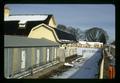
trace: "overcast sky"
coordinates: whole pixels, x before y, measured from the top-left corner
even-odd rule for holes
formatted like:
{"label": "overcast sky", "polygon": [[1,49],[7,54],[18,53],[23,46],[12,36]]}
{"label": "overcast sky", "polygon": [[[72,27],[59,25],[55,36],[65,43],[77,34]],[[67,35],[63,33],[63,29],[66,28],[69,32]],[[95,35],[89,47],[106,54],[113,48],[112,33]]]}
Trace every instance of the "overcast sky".
{"label": "overcast sky", "polygon": [[84,31],[90,28],[95,27],[99,27],[104,29],[108,33],[109,37],[110,40],[108,41],[112,41],[115,40],[115,6],[111,4],[7,4],[10,9],[10,14],[53,14],[57,23],[58,24],[62,24],[68,26],[66,27],[71,26],[72,26],[76,28],[79,28]]}

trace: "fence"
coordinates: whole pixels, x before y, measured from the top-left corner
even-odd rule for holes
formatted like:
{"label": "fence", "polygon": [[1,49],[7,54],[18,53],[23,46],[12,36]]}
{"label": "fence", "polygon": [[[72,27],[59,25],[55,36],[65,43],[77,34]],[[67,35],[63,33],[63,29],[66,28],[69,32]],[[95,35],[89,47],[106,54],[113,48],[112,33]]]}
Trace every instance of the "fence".
{"label": "fence", "polygon": [[66,47],[65,52],[65,56],[66,58],[77,54],[77,48],[75,47]]}
{"label": "fence", "polygon": [[111,45],[107,46],[105,46],[103,52],[103,56],[102,61],[100,67],[100,74],[99,79],[111,79],[115,78],[115,46]]}

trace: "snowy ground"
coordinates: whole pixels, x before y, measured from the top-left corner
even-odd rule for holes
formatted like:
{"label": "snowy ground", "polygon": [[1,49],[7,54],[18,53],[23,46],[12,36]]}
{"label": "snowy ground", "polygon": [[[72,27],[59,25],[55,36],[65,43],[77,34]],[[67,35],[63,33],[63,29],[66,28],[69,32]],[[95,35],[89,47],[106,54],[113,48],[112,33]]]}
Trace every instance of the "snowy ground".
{"label": "snowy ground", "polygon": [[82,58],[78,58],[78,59],[72,62],[73,67],[72,67],[67,71],[62,73],[58,76],[59,75],[55,75],[49,78],[58,79],[67,79],[65,78],[70,79],[97,79],[98,77],[97,76],[99,72],[99,67],[98,63],[101,57],[101,52],[99,51],[97,52],[96,52],[93,54],[89,54],[84,57],[84,55]]}

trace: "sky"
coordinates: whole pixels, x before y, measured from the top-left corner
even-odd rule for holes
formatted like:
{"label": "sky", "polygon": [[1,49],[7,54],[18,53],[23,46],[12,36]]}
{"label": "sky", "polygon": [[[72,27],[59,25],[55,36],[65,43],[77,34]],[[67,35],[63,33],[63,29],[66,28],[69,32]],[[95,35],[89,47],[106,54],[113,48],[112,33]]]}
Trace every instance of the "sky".
{"label": "sky", "polygon": [[103,29],[107,32],[109,36],[109,41],[107,42],[111,42],[115,40],[115,6],[111,4],[7,4],[7,6],[8,6],[10,10],[10,14],[53,14],[57,23],[58,24],[62,24],[67,26],[67,27],[71,26],[76,28],[80,28],[83,32],[84,31],[93,27],[98,27]]}

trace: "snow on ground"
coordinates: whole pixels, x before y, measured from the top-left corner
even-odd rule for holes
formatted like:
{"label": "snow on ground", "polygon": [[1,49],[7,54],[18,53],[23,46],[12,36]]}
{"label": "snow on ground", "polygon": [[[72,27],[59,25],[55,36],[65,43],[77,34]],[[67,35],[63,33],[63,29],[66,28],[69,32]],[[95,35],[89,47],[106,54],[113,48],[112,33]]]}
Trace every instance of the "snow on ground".
{"label": "snow on ground", "polygon": [[64,72],[58,76],[56,75],[49,78],[60,79],[67,79],[65,78],[72,79],[90,79],[94,78],[92,79],[96,78],[97,80],[97,75],[99,72],[99,68],[98,63],[101,57],[101,52],[99,51],[97,51],[93,54],[94,53],[90,54],[90,52],[87,56],[87,53],[84,58],[84,56],[81,58],[77,59],[77,60],[72,62],[72,63],[74,66],[68,70],[69,71]]}

